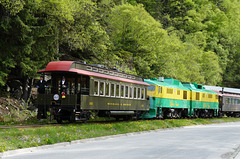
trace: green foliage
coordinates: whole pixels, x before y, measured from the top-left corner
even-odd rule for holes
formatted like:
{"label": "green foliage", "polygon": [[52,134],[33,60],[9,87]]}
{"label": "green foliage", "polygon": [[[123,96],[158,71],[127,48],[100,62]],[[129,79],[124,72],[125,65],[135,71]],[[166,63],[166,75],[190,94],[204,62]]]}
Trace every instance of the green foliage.
{"label": "green foliage", "polygon": [[12,8],[17,6],[12,5],[12,4],[5,1],[0,4],[2,10],[0,25],[0,42],[1,46],[0,51],[1,51],[0,60],[2,61],[0,71],[0,84],[3,85],[5,84],[7,75],[10,74],[16,76],[20,78],[26,76],[31,78],[35,76],[37,71],[41,68],[45,66],[48,62],[59,56],[58,51],[59,40],[64,34],[67,30],[66,24],[71,23],[73,19],[72,15],[74,11],[73,7],[70,8],[70,1],[41,1],[25,0],[17,11],[12,12]]}
{"label": "green foliage", "polygon": [[[198,75],[196,76],[200,78],[198,82],[204,81],[205,84],[221,84],[221,81],[226,86],[240,87],[238,75],[239,73],[238,59],[239,55],[239,30],[239,1],[232,1],[228,0],[224,1],[220,1],[202,0],[204,1],[194,0],[175,1],[171,0],[169,1],[149,0],[128,0],[128,2],[134,5],[141,3],[143,4],[145,9],[157,20],[161,22],[164,29],[165,29],[171,34],[173,33],[180,38],[183,43],[188,46],[195,46],[195,51],[191,53],[199,54],[198,57],[201,57],[207,61],[210,61],[214,68],[211,67],[212,71],[206,71],[206,62],[200,58],[197,66],[202,77]],[[196,65],[194,65],[196,69],[191,70],[191,74],[197,71]],[[209,55],[210,52],[218,58]],[[216,59],[211,62],[211,58]],[[187,73],[184,77],[188,77]],[[204,54],[202,56],[198,53]],[[210,59],[206,58],[204,57],[209,57]]]}
{"label": "green foliage", "polygon": [[[183,81],[203,83],[214,84],[221,81],[221,72],[216,55],[213,53],[206,52],[201,48],[206,45],[206,38],[204,33],[199,32],[185,36],[184,41],[181,40],[183,36],[179,37],[179,31],[171,31],[170,34],[162,28],[162,25],[148,14],[141,5],[134,5],[124,4],[113,8],[112,12],[109,17],[109,23],[112,29],[111,39],[113,40],[115,54],[122,60],[118,62],[122,65],[125,63],[133,63],[136,73],[146,78],[161,76],[175,78]],[[208,65],[205,60],[207,56],[212,63],[211,69],[205,69]]]}
{"label": "green foliage", "polygon": [[9,76],[24,78],[31,78],[35,76],[37,71],[45,67],[48,62],[69,56],[75,59],[85,60],[89,63],[98,63],[105,64],[111,67],[116,67],[129,73],[137,74],[147,78],[160,76],[176,78],[182,81],[197,82],[211,85],[222,84],[228,86],[240,87],[240,77],[239,73],[240,67],[239,61],[240,57],[239,31],[240,21],[240,2],[231,0],[219,1],[205,0],[201,1],[197,0],[170,1],[152,0],[123,0],[121,1],[111,0],[18,0],[14,1],[6,0],[0,0],[0,86],[4,86]]}
{"label": "green foliage", "polygon": [[76,57],[83,59],[87,61],[95,60],[99,63],[105,63],[110,58],[111,52],[109,55],[108,49],[110,45],[109,37],[104,27],[104,19],[103,14],[107,14],[111,3],[105,2],[99,3],[97,8],[97,3],[95,3],[90,0],[86,1],[87,0],[79,0],[76,8],[76,12],[73,16],[75,21],[71,26],[71,29],[68,34],[65,38],[64,41],[70,50],[70,54]]}
{"label": "green foliage", "polygon": [[0,0],[0,4],[2,4],[6,9],[7,13],[11,15],[15,15],[21,11],[24,7],[24,3],[25,5],[24,1],[20,0],[13,0],[15,1],[9,0]]}
{"label": "green foliage", "polygon": [[151,57],[159,51],[161,46],[157,46],[163,41],[165,35],[166,37],[168,33],[161,28],[161,24],[155,21],[144,9],[141,5],[133,6],[128,4],[123,5],[114,7],[109,17],[108,22],[111,27],[111,40],[114,46],[114,53],[122,60],[117,62],[121,65],[128,63],[132,63],[138,74],[147,77],[153,76],[153,70],[151,70],[151,66],[155,59]]}

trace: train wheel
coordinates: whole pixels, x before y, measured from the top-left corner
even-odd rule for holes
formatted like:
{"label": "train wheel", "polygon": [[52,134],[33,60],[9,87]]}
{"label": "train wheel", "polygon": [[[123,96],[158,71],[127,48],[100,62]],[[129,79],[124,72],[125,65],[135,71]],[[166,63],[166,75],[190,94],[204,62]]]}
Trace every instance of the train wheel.
{"label": "train wheel", "polygon": [[221,118],[225,115],[224,114],[220,112],[219,111],[218,117]]}
{"label": "train wheel", "polygon": [[199,117],[199,111],[194,111],[194,117],[197,118]]}
{"label": "train wheel", "polygon": [[182,116],[182,112],[181,109],[178,113],[178,118],[180,118],[181,120]]}
{"label": "train wheel", "polygon": [[214,112],[212,111],[210,111],[209,114],[209,118],[212,118],[214,116]]}
{"label": "train wheel", "polygon": [[75,113],[72,113],[69,117],[69,121],[70,123],[74,123],[76,121],[75,118]]}
{"label": "train wheel", "polygon": [[235,116],[237,118],[239,118],[240,117],[240,113],[236,113]]}

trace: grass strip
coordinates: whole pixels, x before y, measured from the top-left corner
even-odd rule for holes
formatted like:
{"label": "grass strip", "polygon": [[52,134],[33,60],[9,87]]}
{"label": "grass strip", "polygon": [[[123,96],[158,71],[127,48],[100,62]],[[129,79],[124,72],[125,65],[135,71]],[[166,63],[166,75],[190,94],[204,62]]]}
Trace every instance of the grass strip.
{"label": "grass strip", "polygon": [[178,119],[156,120],[146,120],[132,121],[120,122],[98,123],[80,123],[61,125],[54,126],[48,125],[42,127],[30,128],[15,128],[11,127],[6,129],[0,128],[0,152],[4,152],[10,150],[33,147],[41,146],[42,145],[46,145],[63,142],[70,142],[76,140],[98,137],[103,136],[121,134],[133,132],[146,131],[150,130],[172,128],[185,126],[206,124],[228,122],[233,122],[240,121],[240,118],[222,118],[202,119],[196,118],[198,119]]}

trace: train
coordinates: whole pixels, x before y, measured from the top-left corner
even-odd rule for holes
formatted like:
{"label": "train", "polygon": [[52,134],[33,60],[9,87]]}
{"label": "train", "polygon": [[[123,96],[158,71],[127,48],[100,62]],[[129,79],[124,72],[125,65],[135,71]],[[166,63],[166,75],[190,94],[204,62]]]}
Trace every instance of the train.
{"label": "train", "polygon": [[178,118],[217,117],[225,115],[230,116],[240,116],[240,94],[225,94],[219,91],[207,90],[202,84],[184,82],[171,78],[158,78],[144,79],[139,76],[130,74],[113,69],[109,69],[101,65],[89,65],[83,62],[75,61],[53,61],[48,63],[45,69],[38,71],[43,77],[43,80],[47,81],[43,91],[37,94],[36,103],[38,110],[38,118],[47,118],[48,111],[59,124],[66,120],[70,122],[81,121],[86,121],[90,119],[92,114],[102,117],[113,117],[117,120],[121,119],[125,120],[136,119],[148,119],[159,118],[163,119],[170,118]]}

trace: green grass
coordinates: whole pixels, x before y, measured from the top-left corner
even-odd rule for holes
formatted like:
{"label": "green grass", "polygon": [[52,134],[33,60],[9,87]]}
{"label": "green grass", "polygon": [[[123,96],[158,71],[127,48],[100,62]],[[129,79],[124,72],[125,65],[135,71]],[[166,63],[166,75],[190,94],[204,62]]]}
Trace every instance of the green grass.
{"label": "green grass", "polygon": [[5,128],[0,128],[0,152],[4,152],[8,150],[11,150],[23,148],[33,147],[63,142],[69,142],[75,140],[90,138],[98,137],[103,136],[120,134],[134,132],[145,131],[157,129],[161,129],[194,125],[227,122],[231,122],[240,121],[240,118],[215,118],[211,119],[179,119],[157,120],[146,120],[117,122],[101,123],[80,123],[60,125],[55,126],[51,125],[44,125],[43,127],[31,128],[16,128],[12,127],[4,129]]}

